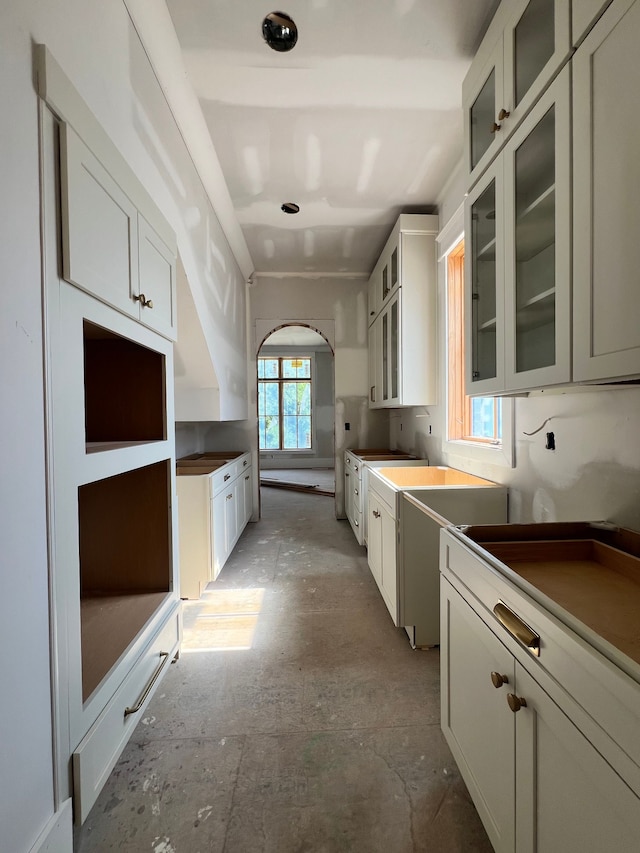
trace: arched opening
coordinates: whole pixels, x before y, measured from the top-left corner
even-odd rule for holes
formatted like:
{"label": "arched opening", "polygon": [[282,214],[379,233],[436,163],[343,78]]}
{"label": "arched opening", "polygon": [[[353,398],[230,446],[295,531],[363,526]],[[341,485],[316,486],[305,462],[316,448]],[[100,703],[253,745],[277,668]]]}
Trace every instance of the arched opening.
{"label": "arched opening", "polygon": [[335,386],[334,353],[326,335],[305,323],[279,325],[265,336],[257,349],[256,360],[257,382],[258,473],[260,485],[270,487],[287,488],[302,492],[335,496]]}

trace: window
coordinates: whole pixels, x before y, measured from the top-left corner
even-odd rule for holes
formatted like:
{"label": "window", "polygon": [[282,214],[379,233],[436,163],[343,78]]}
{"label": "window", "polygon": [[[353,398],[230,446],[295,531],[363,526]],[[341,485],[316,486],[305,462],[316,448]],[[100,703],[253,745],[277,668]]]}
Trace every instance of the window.
{"label": "window", "polygon": [[310,450],[312,446],[311,439],[311,357],[258,357],[258,412],[259,450]]}
{"label": "window", "polygon": [[464,356],[464,240],[460,240],[447,255],[448,361],[448,440],[482,443],[497,446],[502,445],[502,399],[498,397],[470,397],[464,394],[465,361]]}

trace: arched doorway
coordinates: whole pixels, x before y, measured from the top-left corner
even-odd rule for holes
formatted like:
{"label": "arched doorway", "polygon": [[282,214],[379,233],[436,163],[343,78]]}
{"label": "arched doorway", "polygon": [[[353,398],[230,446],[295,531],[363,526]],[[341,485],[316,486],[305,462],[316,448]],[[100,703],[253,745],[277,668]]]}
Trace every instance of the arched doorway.
{"label": "arched doorway", "polygon": [[334,352],[325,335],[308,325],[299,322],[277,326],[265,336],[258,347],[256,362],[258,392],[257,405],[259,480],[263,486],[288,488],[303,492],[335,495],[335,393]]}

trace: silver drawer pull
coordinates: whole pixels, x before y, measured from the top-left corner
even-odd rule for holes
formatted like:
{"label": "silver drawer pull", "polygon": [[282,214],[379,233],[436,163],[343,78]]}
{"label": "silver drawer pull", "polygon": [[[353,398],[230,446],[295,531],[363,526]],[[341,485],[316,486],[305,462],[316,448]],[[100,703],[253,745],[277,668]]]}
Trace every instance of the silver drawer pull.
{"label": "silver drawer pull", "polygon": [[249,461],[245,460],[243,462],[243,467],[247,466],[248,462]]}
{"label": "silver drawer pull", "polygon": [[124,710],[124,716],[126,717],[137,712],[141,709],[149,695],[169,659],[169,652],[160,652],[160,662],[154,673],[145,688],[137,703],[132,707],[126,707]]}
{"label": "silver drawer pull", "polygon": [[231,500],[233,496],[233,494],[229,494],[226,496],[226,500]]}
{"label": "silver drawer pull", "polygon": [[231,474],[225,474],[224,477],[224,482],[228,481],[231,477]]}
{"label": "silver drawer pull", "polygon": [[511,635],[521,643],[536,656],[540,656],[540,637],[509,608],[503,602],[498,602],[492,610],[501,623]]}
{"label": "silver drawer pull", "polygon": [[245,477],[245,481],[248,481],[250,479],[250,475],[246,475]]}
{"label": "silver drawer pull", "polygon": [[359,493],[358,489],[354,489],[354,493],[357,497],[359,494]]}

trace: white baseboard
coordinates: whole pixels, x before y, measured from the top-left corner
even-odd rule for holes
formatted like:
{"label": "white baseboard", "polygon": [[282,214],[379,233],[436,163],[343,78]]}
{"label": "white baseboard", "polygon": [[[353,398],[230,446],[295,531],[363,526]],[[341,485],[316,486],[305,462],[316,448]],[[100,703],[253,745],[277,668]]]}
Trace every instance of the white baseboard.
{"label": "white baseboard", "polygon": [[50,819],[32,849],[30,853],[73,853],[72,801],[70,797],[63,803],[61,807]]}

